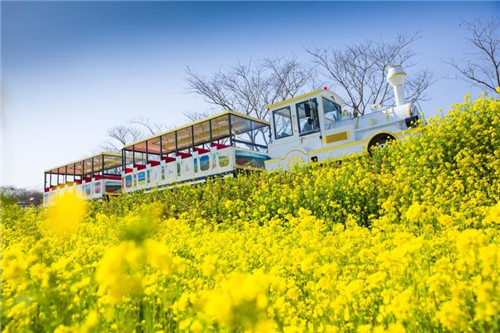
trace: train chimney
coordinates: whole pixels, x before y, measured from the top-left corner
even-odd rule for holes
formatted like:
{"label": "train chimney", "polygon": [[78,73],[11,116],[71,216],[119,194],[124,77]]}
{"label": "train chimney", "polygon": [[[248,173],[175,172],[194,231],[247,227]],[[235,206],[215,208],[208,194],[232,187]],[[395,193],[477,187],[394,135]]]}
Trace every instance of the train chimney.
{"label": "train chimney", "polygon": [[403,69],[401,65],[397,65],[389,68],[388,74],[387,76],[387,80],[394,90],[395,99],[397,107],[398,106],[405,104],[404,88],[404,84],[406,80],[406,74]]}

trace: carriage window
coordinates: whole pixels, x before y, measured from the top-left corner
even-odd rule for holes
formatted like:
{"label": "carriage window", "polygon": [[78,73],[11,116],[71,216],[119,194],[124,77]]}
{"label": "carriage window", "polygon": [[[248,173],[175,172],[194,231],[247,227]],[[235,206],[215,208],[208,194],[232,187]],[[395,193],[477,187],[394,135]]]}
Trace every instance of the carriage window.
{"label": "carriage window", "polygon": [[300,133],[303,134],[315,132],[319,131],[319,120],[317,108],[317,103],[316,99],[312,99],[301,103],[296,104],[297,116],[298,116]]}
{"label": "carriage window", "polygon": [[274,126],[275,136],[277,140],[284,137],[292,136],[293,134],[291,115],[289,106],[284,108],[280,109],[273,112]]}
{"label": "carriage window", "polygon": [[332,129],[335,125],[335,123],[341,120],[341,107],[337,104],[333,102],[323,98],[324,121],[324,126],[325,130]]}

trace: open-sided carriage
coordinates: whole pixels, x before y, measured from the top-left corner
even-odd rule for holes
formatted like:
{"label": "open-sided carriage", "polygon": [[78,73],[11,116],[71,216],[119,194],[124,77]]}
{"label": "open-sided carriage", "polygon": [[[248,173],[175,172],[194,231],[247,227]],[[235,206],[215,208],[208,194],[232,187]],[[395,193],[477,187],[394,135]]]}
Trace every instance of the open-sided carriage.
{"label": "open-sided carriage", "polygon": [[269,138],[269,123],[265,121],[232,111],[225,111],[220,113],[125,146],[122,150],[123,176],[123,192],[149,189],[162,186],[167,186],[179,183],[203,181],[209,177],[233,175],[237,169],[263,170],[265,166],[264,162],[267,158],[267,142]]}
{"label": "open-sided carriage", "polygon": [[120,155],[116,154],[103,152],[95,155],[53,168],[45,171],[44,176],[45,191],[44,192],[44,205],[48,205],[53,197],[67,190],[75,190],[86,198],[91,199],[101,198],[104,196],[121,194],[121,176],[122,160]]}

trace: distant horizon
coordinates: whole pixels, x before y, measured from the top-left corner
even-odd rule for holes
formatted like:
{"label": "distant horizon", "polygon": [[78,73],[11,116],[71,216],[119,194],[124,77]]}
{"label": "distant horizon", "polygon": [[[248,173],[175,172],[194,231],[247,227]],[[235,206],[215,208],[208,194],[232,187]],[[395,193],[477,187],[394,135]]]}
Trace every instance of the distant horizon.
{"label": "distant horizon", "polygon": [[435,72],[439,80],[427,91],[431,101],[421,103],[426,114],[435,114],[440,107],[446,111],[451,104],[462,102],[464,94],[480,95],[482,91],[459,80],[444,79],[455,73],[444,61],[450,58],[464,59],[470,51],[465,40],[467,33],[458,26],[462,19],[487,21],[500,11],[500,2],[312,2],[240,2],[5,2],[0,3],[1,13],[2,146],[1,185],[42,189],[44,170],[90,155],[106,139],[106,130],[140,116],[171,127],[191,122],[182,114],[188,112],[203,112],[214,109],[200,97],[186,92],[185,71],[186,66],[206,76],[237,63],[269,56],[295,56],[302,62],[312,61],[303,48],[314,46],[342,46],[371,39],[389,40],[397,34],[421,31],[422,37],[410,47],[417,52],[415,69],[429,69]]}

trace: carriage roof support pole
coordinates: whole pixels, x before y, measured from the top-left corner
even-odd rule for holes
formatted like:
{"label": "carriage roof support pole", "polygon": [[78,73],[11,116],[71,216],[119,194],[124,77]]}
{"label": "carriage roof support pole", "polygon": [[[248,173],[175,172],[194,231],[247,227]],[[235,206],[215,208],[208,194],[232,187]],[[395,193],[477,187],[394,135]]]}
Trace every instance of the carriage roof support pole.
{"label": "carriage roof support pole", "polygon": [[178,139],[177,130],[175,133],[175,153],[177,157],[178,151]]}
{"label": "carriage roof support pole", "polygon": [[160,160],[161,162],[163,155],[162,157],[163,153],[162,140],[162,136],[160,136],[159,140],[160,138],[159,144],[160,142]]}
{"label": "carriage roof support pole", "polygon": [[66,164],[65,169],[64,181],[66,184],[67,180],[68,173],[67,170],[67,166]]}
{"label": "carriage roof support pole", "polygon": [[43,186],[45,192],[45,188],[47,188],[47,174],[48,173],[44,172],[44,188]]}
{"label": "carriage roof support pole", "polygon": [[149,159],[148,146],[148,142],[146,139],[145,143],[146,153],[146,164],[147,166]]}
{"label": "carriage roof support pole", "polygon": [[192,143],[192,146],[191,151],[194,152],[195,141],[194,138],[194,126],[191,126],[191,131],[192,141],[191,139]]}
{"label": "carriage roof support pole", "polygon": [[95,177],[94,176],[94,157],[92,157],[91,160],[91,178]]}
{"label": "carriage roof support pole", "polygon": [[209,119],[209,134],[210,146],[209,148],[213,147],[212,146],[213,141],[212,132],[212,121],[213,120]]}
{"label": "carriage roof support pole", "polygon": [[56,185],[59,185],[59,169],[58,167],[57,174],[57,180]]}
{"label": "carriage roof support pole", "polygon": [[124,149],[122,149],[122,171],[125,171],[126,165],[126,150]]}
{"label": "carriage roof support pole", "polygon": [[105,172],[104,167],[105,161],[104,154],[102,154],[101,157],[102,169],[101,167],[102,171],[102,175],[104,179],[104,170]]}
{"label": "carriage roof support pole", "polygon": [[75,181],[76,177],[76,163],[74,163],[73,166],[73,181]]}
{"label": "carriage roof support pole", "polygon": [[83,182],[83,178],[85,177],[85,162],[86,161],[82,160],[82,180]]}
{"label": "carriage roof support pole", "polygon": [[135,145],[132,146],[133,160],[133,167],[135,167]]}
{"label": "carriage roof support pole", "polygon": [[233,146],[232,130],[231,115],[231,114],[228,114],[228,118],[229,132],[229,140],[230,146]]}

